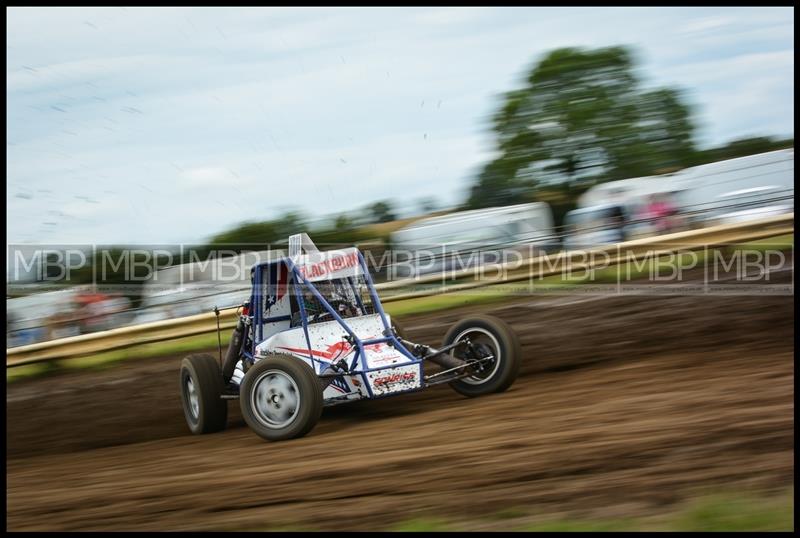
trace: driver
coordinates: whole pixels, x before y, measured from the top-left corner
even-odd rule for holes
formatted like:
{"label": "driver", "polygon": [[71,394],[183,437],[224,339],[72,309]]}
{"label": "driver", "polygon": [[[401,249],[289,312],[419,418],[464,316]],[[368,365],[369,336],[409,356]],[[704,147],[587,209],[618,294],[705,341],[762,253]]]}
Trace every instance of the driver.
{"label": "driver", "polygon": [[[312,323],[324,321],[331,321],[333,318],[328,311],[321,303],[309,288],[304,287],[302,295],[303,304],[308,322]],[[324,288],[319,290],[323,296],[330,296],[329,304],[334,311],[341,317],[345,318],[359,315],[359,310],[349,299],[346,294],[337,291],[326,295]],[[298,326],[301,324],[301,313],[298,306],[296,310],[292,315],[291,327]]]}
{"label": "driver", "polygon": [[347,293],[346,288],[342,283],[338,282],[333,285],[333,292],[331,295],[331,305],[342,318],[361,316],[361,311],[353,301],[351,295]]}
{"label": "driver", "polygon": [[[318,317],[322,314],[327,314],[327,312],[314,295],[307,287],[303,287],[301,299],[307,318],[310,323],[318,320]],[[294,304],[296,301],[293,301],[292,311],[291,327],[301,326],[302,322],[301,311],[299,305]]]}

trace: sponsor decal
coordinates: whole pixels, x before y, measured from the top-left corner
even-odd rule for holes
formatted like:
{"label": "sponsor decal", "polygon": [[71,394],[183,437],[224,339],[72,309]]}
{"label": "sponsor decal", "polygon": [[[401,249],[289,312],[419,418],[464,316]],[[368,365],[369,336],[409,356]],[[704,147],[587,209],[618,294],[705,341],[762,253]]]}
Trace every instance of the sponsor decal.
{"label": "sponsor decal", "polygon": [[304,265],[297,268],[304,278],[311,278],[313,279],[323,277],[331,273],[354,267],[358,265],[358,257],[357,252],[344,255],[332,257],[317,263]]}
{"label": "sponsor decal", "polygon": [[348,342],[340,341],[329,346],[324,350],[318,350],[303,348],[279,347],[277,348],[280,349],[285,350],[293,353],[307,355],[309,353],[316,358],[328,361],[332,361],[338,357],[343,357],[350,353],[353,348]]}
{"label": "sponsor decal", "polygon": [[376,387],[385,386],[388,388],[398,384],[405,384],[414,381],[416,378],[416,372],[406,372],[402,373],[396,373],[376,378],[373,383]]}
{"label": "sponsor decal", "polygon": [[404,358],[398,355],[393,349],[390,348],[385,350],[388,354],[382,356],[378,354],[382,350],[376,350],[376,353],[372,354],[368,356],[368,362],[372,365],[379,366],[377,365],[393,364],[398,362]]}
{"label": "sponsor decal", "polygon": [[414,389],[420,387],[419,368],[416,364],[408,366],[402,366],[368,373],[367,375],[372,387],[372,391],[377,395]]}
{"label": "sponsor decal", "polygon": [[[324,350],[319,350],[303,348],[281,347],[277,348],[298,354],[306,355],[310,353],[313,357],[330,362],[338,358],[346,357],[355,347],[345,341],[339,341],[330,345]],[[378,353],[389,347],[382,343],[364,345],[364,350]],[[373,336],[363,339],[368,340],[376,337]]]}

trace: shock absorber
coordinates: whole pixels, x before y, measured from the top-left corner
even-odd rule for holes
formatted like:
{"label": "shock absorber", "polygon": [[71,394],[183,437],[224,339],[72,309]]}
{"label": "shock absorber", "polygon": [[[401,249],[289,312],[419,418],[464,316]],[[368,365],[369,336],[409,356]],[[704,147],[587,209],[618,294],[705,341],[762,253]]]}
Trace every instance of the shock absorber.
{"label": "shock absorber", "polygon": [[230,341],[228,347],[223,365],[223,378],[226,384],[229,382],[233,375],[237,364],[242,354],[243,345],[245,341],[245,334],[247,323],[249,319],[247,316],[249,302],[245,302],[243,306],[243,313],[240,317],[234,330]]}
{"label": "shock absorber", "polygon": [[414,354],[423,359],[426,359],[447,369],[459,368],[467,365],[467,362],[448,353],[449,350],[460,345],[471,345],[467,339],[458,344],[447,346],[439,350],[423,344],[417,344],[413,346]]}

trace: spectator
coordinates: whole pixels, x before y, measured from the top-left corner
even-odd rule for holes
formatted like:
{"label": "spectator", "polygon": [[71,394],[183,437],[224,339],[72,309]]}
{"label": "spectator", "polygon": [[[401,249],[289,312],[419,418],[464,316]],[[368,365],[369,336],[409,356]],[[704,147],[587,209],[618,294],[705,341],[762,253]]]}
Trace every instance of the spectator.
{"label": "spectator", "polygon": [[659,234],[669,233],[674,228],[673,218],[677,213],[677,209],[671,202],[667,194],[655,194],[650,196],[650,203],[646,206],[645,211],[646,217],[650,222],[654,230]]}
{"label": "spectator", "polygon": [[609,214],[609,220],[611,227],[618,233],[617,242],[624,242],[627,238],[626,229],[627,221],[624,209],[619,205],[614,204],[610,209]]}

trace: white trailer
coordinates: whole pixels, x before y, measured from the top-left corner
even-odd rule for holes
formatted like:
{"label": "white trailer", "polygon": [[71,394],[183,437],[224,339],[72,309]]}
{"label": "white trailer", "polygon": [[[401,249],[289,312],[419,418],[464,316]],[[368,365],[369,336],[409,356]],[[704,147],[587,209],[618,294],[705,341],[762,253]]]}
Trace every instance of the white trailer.
{"label": "white trailer", "polygon": [[393,233],[390,239],[398,262],[395,266],[394,276],[400,278],[465,268],[484,262],[487,258],[494,259],[511,250],[518,251],[545,250],[557,243],[551,210],[548,204],[540,202],[465,211],[419,220]]}

